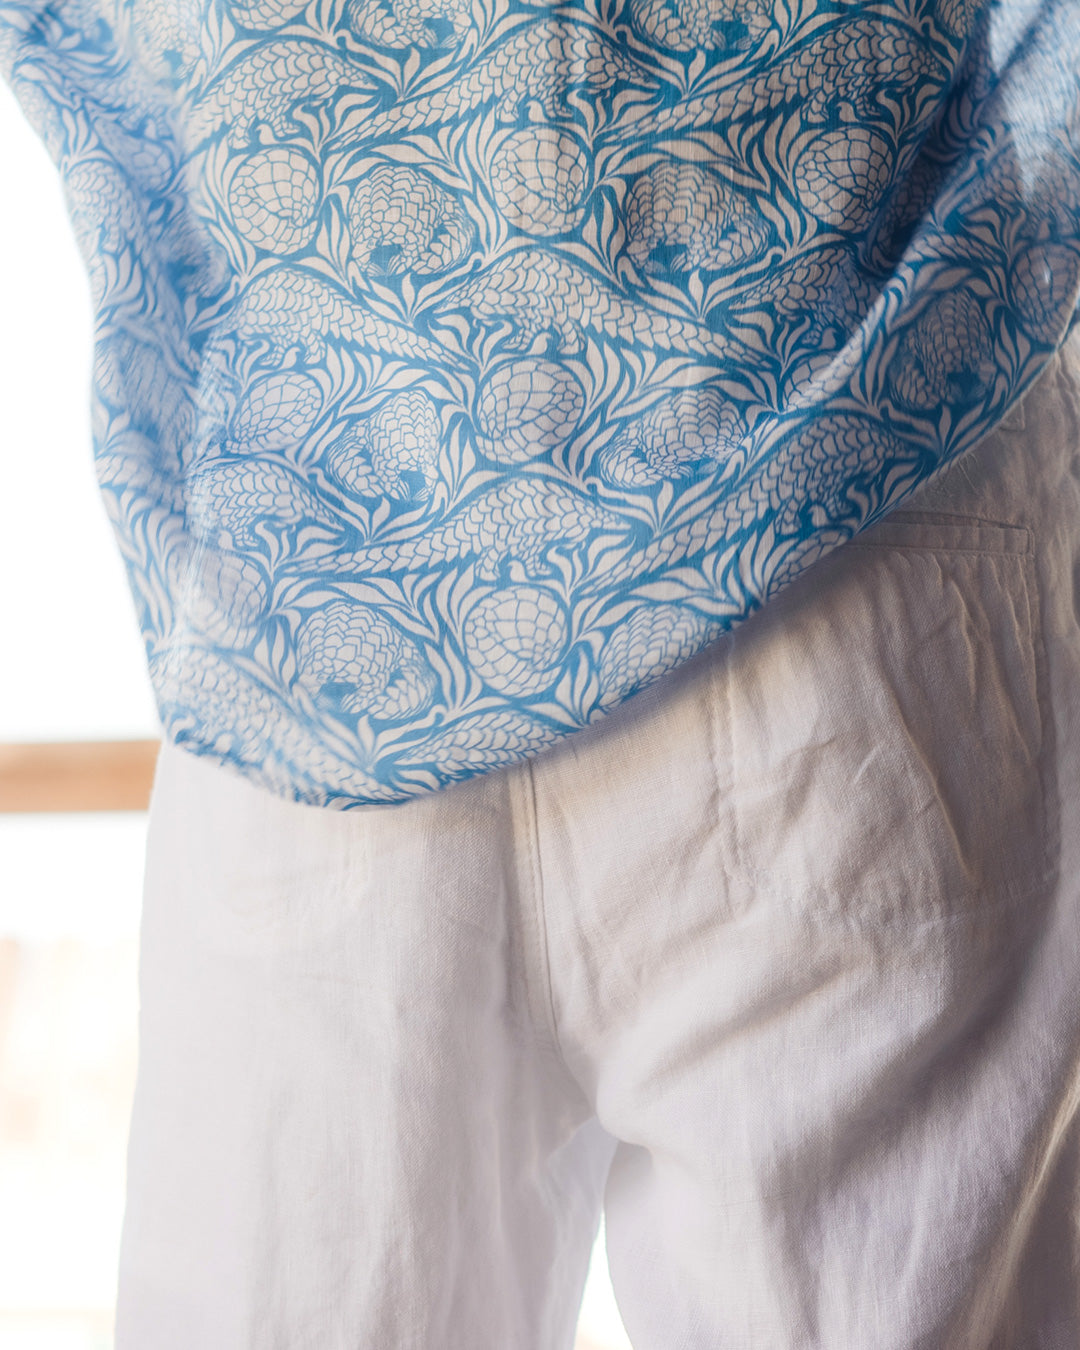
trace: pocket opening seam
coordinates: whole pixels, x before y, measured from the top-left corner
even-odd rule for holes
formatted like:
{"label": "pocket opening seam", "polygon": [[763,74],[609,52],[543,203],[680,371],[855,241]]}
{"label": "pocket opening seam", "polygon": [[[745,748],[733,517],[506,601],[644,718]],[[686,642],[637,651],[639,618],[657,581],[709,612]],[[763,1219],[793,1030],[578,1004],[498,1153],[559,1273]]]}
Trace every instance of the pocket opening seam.
{"label": "pocket opening seam", "polygon": [[[894,512],[850,539],[844,547],[856,547],[950,553],[967,553],[1000,556],[1033,557],[1035,552],[1033,531],[1028,526],[986,518],[935,512]],[[996,532],[997,538],[986,538],[989,531]],[[932,534],[935,528],[948,533]],[[874,537],[875,530],[880,530],[881,538]]]}

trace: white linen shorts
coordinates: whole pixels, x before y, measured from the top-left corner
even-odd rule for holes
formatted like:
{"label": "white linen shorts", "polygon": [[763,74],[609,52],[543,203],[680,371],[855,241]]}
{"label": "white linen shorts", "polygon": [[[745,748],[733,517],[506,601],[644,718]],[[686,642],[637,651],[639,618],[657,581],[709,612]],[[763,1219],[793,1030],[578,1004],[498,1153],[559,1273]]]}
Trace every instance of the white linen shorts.
{"label": "white linen shorts", "polygon": [[163,750],[152,805],[141,957],[141,1041],[118,1296],[117,1350],[570,1350],[591,1248],[603,1208],[613,1289],[636,1350],[1077,1350],[1080,1322],[1080,340],[1072,341],[1001,429],[880,524],[821,562],[740,629],[591,728],[536,759],[404,805],[337,812],[286,802],[174,747]]}

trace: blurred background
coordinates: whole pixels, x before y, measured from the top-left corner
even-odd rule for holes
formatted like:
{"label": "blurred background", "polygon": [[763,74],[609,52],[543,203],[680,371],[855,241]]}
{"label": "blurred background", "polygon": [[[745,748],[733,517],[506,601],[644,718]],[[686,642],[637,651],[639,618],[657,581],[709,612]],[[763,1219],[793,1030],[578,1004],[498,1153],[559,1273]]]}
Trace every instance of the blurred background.
{"label": "blurred background", "polygon": [[[136,1057],[137,943],[146,815],[138,810],[71,814],[0,814],[0,1350],[109,1350],[122,1207],[126,1137]],[[55,170],[4,85],[0,88],[0,372],[0,747],[28,742],[119,741],[157,736],[156,717],[123,571],[94,482],[88,428],[91,321],[85,277],[70,234]],[[601,1229],[583,1304],[577,1350],[629,1350],[607,1275]]]}

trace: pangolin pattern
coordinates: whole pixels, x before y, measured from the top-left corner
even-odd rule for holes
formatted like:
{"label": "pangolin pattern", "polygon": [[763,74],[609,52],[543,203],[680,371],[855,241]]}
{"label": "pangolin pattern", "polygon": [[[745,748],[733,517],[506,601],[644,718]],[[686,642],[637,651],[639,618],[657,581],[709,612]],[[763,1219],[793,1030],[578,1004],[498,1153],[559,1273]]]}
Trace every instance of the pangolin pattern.
{"label": "pangolin pattern", "polygon": [[1064,0],[560,0],[54,0],[0,0],[0,66],[61,169],[97,305],[94,433],[100,482],[127,562],[167,734],[286,796],[335,807],[402,800],[516,761],[591,723],[738,623],[822,555],[883,514],[997,423],[1049,359],[1077,314],[1080,266],[1080,7]]}

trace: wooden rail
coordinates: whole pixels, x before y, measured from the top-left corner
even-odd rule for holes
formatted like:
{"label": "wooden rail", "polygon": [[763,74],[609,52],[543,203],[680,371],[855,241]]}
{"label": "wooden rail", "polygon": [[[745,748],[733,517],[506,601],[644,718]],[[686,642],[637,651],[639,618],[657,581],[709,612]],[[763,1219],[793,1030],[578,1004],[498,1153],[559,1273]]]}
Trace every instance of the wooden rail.
{"label": "wooden rail", "polygon": [[0,744],[0,813],[56,813],[142,810],[147,807],[159,743],[155,740],[130,740],[126,741],[101,741]]}

